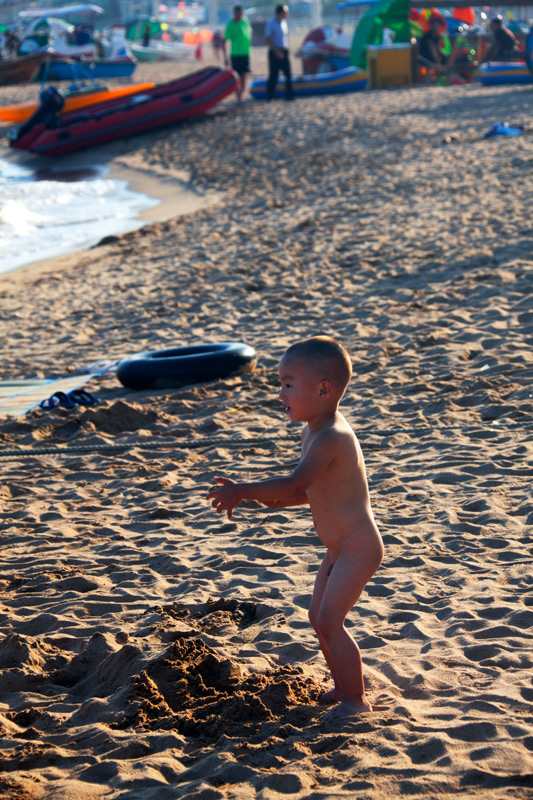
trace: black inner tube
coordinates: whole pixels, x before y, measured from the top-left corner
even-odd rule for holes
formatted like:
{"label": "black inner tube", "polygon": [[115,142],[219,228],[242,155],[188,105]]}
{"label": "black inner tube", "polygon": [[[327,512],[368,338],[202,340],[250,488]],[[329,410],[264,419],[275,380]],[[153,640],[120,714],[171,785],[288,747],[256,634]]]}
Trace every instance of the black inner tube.
{"label": "black inner tube", "polygon": [[206,382],[252,370],[256,360],[256,352],[246,344],[236,342],[199,345],[195,345],[141,353],[124,360],[118,365],[117,376],[123,385],[132,389],[147,389],[174,388],[193,383]]}

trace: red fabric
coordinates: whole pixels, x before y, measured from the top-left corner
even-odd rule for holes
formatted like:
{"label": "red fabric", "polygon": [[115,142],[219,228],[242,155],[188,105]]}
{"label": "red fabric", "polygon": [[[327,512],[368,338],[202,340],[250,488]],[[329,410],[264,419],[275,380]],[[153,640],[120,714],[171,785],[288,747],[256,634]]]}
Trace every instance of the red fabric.
{"label": "red fabric", "polygon": [[475,21],[475,16],[474,11],[472,7],[467,7],[465,8],[455,8],[452,13],[453,18],[457,19],[469,25],[473,25]]}

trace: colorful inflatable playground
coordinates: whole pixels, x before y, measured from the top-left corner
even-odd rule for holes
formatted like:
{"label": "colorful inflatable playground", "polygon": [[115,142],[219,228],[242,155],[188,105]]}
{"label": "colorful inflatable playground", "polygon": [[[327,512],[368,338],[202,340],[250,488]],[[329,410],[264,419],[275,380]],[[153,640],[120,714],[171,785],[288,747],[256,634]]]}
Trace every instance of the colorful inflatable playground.
{"label": "colorful inflatable playground", "polygon": [[[477,81],[485,85],[533,83],[533,32],[519,23],[507,22],[508,27],[512,30],[519,48],[511,61],[483,61],[489,51],[491,38],[486,29],[475,23],[488,18],[484,12],[477,18],[473,7],[455,8],[411,8],[408,0],[379,0],[371,5],[358,24],[350,49],[349,64],[367,70],[372,47],[384,47],[387,40],[395,46],[420,41],[435,20],[440,21],[438,49],[447,68],[439,70],[417,59],[417,45],[414,46],[412,82],[459,83]],[[348,0],[342,7],[358,4],[359,0]]]}

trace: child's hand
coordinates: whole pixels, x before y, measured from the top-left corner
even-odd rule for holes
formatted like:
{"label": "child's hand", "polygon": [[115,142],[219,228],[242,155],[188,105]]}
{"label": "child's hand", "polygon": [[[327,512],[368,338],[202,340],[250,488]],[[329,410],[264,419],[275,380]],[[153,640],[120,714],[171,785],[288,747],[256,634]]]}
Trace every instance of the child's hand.
{"label": "child's hand", "polygon": [[242,498],[242,496],[238,489],[238,484],[234,481],[230,479],[219,477],[215,477],[214,481],[222,486],[211,489],[207,496],[207,499],[215,498],[211,504],[219,514],[226,510],[228,518],[231,519],[233,510]]}

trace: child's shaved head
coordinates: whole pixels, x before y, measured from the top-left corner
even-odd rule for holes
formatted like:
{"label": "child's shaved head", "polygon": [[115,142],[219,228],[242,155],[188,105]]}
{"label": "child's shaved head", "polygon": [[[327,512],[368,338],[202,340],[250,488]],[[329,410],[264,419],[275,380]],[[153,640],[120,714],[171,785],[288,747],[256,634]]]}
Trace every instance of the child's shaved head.
{"label": "child's shaved head", "polygon": [[321,378],[325,378],[331,381],[342,396],[352,376],[352,364],[349,356],[344,346],[331,337],[321,335],[297,342],[289,347],[284,354],[284,358],[297,358],[309,365],[313,370],[319,373]]}

